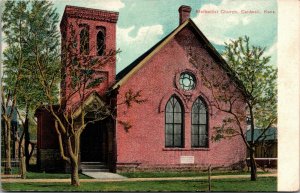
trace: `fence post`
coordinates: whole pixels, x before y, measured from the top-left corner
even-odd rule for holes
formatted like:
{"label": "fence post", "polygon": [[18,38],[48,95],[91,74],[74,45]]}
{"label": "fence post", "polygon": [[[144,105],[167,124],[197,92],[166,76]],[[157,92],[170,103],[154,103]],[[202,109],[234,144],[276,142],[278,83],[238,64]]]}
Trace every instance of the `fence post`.
{"label": "fence post", "polygon": [[208,190],[210,193],[211,189],[211,165],[209,165],[208,172],[208,186],[209,184]]}

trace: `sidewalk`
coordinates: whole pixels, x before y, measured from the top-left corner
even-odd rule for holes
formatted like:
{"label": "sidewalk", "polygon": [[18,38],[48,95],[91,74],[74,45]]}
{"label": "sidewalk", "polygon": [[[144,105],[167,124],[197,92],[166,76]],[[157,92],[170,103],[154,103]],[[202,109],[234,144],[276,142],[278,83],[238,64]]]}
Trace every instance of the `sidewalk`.
{"label": "sidewalk", "polygon": [[[196,180],[207,180],[207,176],[200,176],[198,177],[176,177],[156,178],[128,178],[108,179],[80,179],[80,182],[128,182],[147,181],[168,181],[179,180],[183,181]],[[2,184],[3,183],[66,183],[70,182],[70,179],[1,179]],[[211,179],[227,179],[246,178],[250,178],[250,175],[220,175],[218,176],[211,176]],[[277,177],[277,173],[271,173],[269,174],[258,174],[258,177]]]}

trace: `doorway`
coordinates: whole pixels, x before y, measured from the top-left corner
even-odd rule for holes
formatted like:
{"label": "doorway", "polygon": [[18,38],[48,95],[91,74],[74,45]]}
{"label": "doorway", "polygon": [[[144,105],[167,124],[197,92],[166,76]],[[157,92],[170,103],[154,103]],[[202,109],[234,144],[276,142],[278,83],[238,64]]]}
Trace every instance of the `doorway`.
{"label": "doorway", "polygon": [[106,138],[107,129],[104,124],[103,121],[96,121],[98,122],[88,124],[83,132],[82,131],[81,138],[81,142],[80,146],[81,150],[81,162],[106,162],[107,146],[107,136]]}

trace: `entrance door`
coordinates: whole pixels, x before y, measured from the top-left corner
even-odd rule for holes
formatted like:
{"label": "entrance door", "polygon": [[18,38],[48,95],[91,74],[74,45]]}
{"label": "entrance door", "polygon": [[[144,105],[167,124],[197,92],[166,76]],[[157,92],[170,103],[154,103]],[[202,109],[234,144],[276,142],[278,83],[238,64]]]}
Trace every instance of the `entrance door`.
{"label": "entrance door", "polygon": [[96,123],[88,124],[87,126],[81,135],[81,162],[99,162],[103,161],[102,158],[103,150],[102,146],[103,142],[103,133],[104,129],[99,127],[101,127],[101,126],[100,122],[94,122]]}

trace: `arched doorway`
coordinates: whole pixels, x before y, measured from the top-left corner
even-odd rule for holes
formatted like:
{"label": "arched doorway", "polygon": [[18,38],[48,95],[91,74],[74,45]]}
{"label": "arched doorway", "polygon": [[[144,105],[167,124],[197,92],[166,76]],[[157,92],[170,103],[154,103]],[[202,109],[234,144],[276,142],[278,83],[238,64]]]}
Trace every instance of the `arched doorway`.
{"label": "arched doorway", "polygon": [[81,150],[81,162],[107,162],[107,157],[108,151],[107,153],[108,147],[107,149],[108,144],[107,129],[105,122],[106,121],[98,121],[93,123],[89,123],[81,135],[81,142],[80,146]]}

